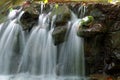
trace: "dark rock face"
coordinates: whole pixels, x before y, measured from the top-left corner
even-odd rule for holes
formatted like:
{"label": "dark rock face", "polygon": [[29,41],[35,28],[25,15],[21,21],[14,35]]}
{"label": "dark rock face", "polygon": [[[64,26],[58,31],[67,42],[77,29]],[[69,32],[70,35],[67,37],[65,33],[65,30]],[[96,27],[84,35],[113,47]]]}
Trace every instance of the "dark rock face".
{"label": "dark rock face", "polygon": [[60,27],[56,27],[53,32],[52,35],[54,42],[55,45],[57,45],[64,42],[65,40],[65,36],[67,31],[67,27],[65,26],[58,26]]}
{"label": "dark rock face", "polygon": [[103,46],[104,38],[103,40],[104,35],[100,34],[99,34],[97,35],[96,35],[92,37],[86,37],[84,38],[85,42],[84,40],[85,44],[84,42],[85,46],[84,44],[85,48],[85,55],[86,59],[85,57],[86,63],[86,74],[90,74],[93,73],[91,74],[96,73],[102,73],[103,69],[104,61],[101,60],[104,60],[104,54],[105,56],[104,51],[104,47]]}
{"label": "dark rock face", "polygon": [[25,12],[20,19],[20,21],[24,30],[30,30],[36,23],[37,25],[38,20],[38,16],[40,16],[36,14],[32,14],[28,12]]}
{"label": "dark rock face", "polygon": [[[113,66],[109,69],[106,70],[106,73],[112,75],[120,75],[120,71],[119,73],[120,69],[120,31],[115,31],[117,32],[112,32],[109,34],[107,34],[111,37],[107,38],[108,39],[110,43],[108,43],[112,45],[108,45],[108,47],[111,53],[106,54],[110,56],[108,57],[111,58],[111,60],[110,58],[111,62],[110,64],[114,63],[114,66]],[[107,53],[107,52],[106,51],[106,53]]]}
{"label": "dark rock face", "polygon": [[104,25],[97,23],[95,24],[94,24],[90,27],[86,28],[88,29],[83,28],[79,28],[77,34],[78,32],[78,36],[85,37],[91,37],[96,35],[99,34],[105,33],[106,28],[105,30],[106,27]]}
{"label": "dark rock face", "polygon": [[54,8],[52,11],[51,16],[50,14],[50,18],[51,20],[54,16],[55,18],[55,23],[54,21],[55,26],[54,30],[52,34],[52,35],[54,42],[55,45],[58,45],[64,42],[65,41],[65,37],[67,30],[67,26],[66,26],[68,22],[71,18],[71,13],[68,7],[64,5],[60,6],[58,8]]}
{"label": "dark rock face", "polygon": [[[120,75],[120,56],[120,23],[119,17],[120,9],[119,5],[105,4],[87,4],[87,9],[85,15],[89,15],[93,16],[95,20],[93,24],[88,26],[87,28],[81,28],[81,26],[78,30],[78,36],[84,37],[85,41],[85,46],[86,66],[87,72],[88,74],[95,73],[102,73],[104,72],[110,75],[114,75],[115,76]],[[105,61],[108,57],[110,61],[111,59],[110,63],[106,63]],[[115,64],[114,65],[113,67],[112,65],[110,69],[106,68],[106,65],[110,67],[111,64]],[[88,68],[89,65],[92,68]]]}
{"label": "dark rock face", "polygon": [[105,25],[107,28],[108,26],[107,30],[109,31],[113,30],[112,31],[116,28],[113,28],[113,25],[117,22],[119,22],[120,18],[118,16],[120,12],[120,8],[119,5],[107,4],[90,4],[86,5],[87,7],[87,9],[85,15],[90,15],[94,17],[95,18],[95,22],[101,23]]}
{"label": "dark rock face", "polygon": [[111,32],[119,31],[120,29],[120,21],[116,21],[109,30]]}

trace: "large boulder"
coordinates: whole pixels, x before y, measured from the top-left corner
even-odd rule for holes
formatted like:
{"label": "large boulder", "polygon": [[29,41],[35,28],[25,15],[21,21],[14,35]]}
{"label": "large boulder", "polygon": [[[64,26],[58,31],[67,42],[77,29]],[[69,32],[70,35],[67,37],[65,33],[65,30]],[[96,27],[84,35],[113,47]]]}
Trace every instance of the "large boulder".
{"label": "large boulder", "polygon": [[65,26],[58,26],[60,27],[56,27],[53,32],[52,35],[54,42],[55,46],[56,45],[63,43],[65,40],[65,36],[67,31],[67,27]]}
{"label": "large boulder", "polygon": [[71,13],[68,7],[64,5],[60,6],[57,7],[59,8],[54,8],[51,13],[50,17],[51,19],[55,16],[56,16],[55,19],[54,25],[55,24],[57,26],[61,25],[65,25],[71,18]]}
{"label": "large boulder", "polygon": [[55,19],[54,22],[55,26],[54,30],[52,34],[55,46],[56,45],[58,45],[64,42],[65,41],[65,37],[67,30],[67,24],[68,22],[71,18],[71,13],[68,7],[64,5],[60,6],[58,6],[58,7],[53,9],[50,15],[50,19],[53,20],[51,19]]}
{"label": "large boulder", "polygon": [[38,16],[40,15],[37,14],[33,14],[26,11],[27,12],[24,12],[20,19],[20,21],[24,30],[30,30],[33,26],[37,24],[38,20]]}

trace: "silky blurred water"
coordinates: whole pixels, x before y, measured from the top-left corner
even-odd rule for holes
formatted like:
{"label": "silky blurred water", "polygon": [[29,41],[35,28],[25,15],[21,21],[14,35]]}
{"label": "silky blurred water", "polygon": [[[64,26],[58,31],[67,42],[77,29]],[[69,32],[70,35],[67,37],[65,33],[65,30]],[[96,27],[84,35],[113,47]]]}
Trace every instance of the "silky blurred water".
{"label": "silky blurred water", "polygon": [[[60,46],[59,50],[58,50],[57,46],[54,45],[52,38],[52,33],[54,29],[54,27],[55,15],[52,19],[51,23],[50,25],[48,21],[49,15],[51,13],[45,14],[40,14],[39,16],[38,25],[33,27],[30,33],[22,30],[22,26],[20,25],[19,18],[21,17],[16,17],[16,13],[14,11],[13,13],[15,14],[10,13],[8,17],[9,19],[8,23],[6,23],[0,24],[0,80],[87,80],[87,78],[85,76],[84,54],[84,39],[81,38],[77,36],[76,31],[77,28],[80,21],[80,20],[75,17],[75,15],[71,15],[73,16],[71,21],[68,22],[67,27],[68,25],[68,30],[66,34],[65,40],[66,41],[58,46]],[[57,49],[59,52],[59,55],[57,51]],[[43,8],[43,4],[41,7]]]}

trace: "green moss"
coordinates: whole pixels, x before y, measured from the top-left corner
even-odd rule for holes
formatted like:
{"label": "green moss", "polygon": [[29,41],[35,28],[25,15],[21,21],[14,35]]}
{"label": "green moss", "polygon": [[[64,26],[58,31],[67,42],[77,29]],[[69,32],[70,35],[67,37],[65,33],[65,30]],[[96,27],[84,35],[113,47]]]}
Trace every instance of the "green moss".
{"label": "green moss", "polygon": [[94,22],[94,18],[91,16],[87,16],[80,21],[80,25],[82,28],[86,26],[88,26]]}

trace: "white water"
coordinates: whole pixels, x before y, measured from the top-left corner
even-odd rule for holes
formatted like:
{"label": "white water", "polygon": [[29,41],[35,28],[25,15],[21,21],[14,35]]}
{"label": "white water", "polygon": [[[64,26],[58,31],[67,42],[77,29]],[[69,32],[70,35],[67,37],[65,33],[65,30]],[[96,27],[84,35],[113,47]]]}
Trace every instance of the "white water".
{"label": "white water", "polygon": [[[10,70],[12,62],[11,61],[13,60],[11,60],[14,54],[18,54],[22,53],[22,49],[19,49],[19,51],[16,51],[17,47],[19,48],[23,48],[24,43],[22,42],[24,38],[23,35],[21,27],[19,24],[16,24],[16,20],[13,20],[13,22],[12,20],[6,29],[1,37],[0,42],[0,74],[9,74],[10,72]],[[16,68],[16,66],[12,65],[12,66]],[[19,64],[17,62],[16,60],[16,64]]]}
{"label": "white water", "polygon": [[66,76],[74,76],[74,78],[70,80],[76,80],[76,76],[78,79],[79,80],[83,79],[82,78],[78,76],[80,76],[84,77],[85,76],[85,72],[84,59],[84,48],[83,46],[84,40],[76,35],[76,32],[77,26],[79,22],[80,21],[76,21],[71,27],[71,29],[68,36],[66,37],[68,37],[66,42],[64,42],[61,46],[61,50],[59,60],[59,65],[58,63],[59,67],[59,75]]}
{"label": "white water", "polygon": [[[1,35],[0,44],[0,80],[87,80],[85,79],[84,62],[83,39],[77,36],[76,32],[77,24],[78,26],[78,21],[73,22],[72,26],[69,26],[68,34],[67,34],[66,38],[67,40],[62,44],[61,45],[59,58],[57,63],[57,50],[52,41],[52,37],[53,25],[54,21],[50,21],[52,22],[50,31],[46,28],[48,28],[49,24],[46,23],[46,21],[49,15],[41,14],[39,17],[39,22],[38,26],[34,27],[31,32],[28,39],[25,39],[28,41],[24,41],[24,35],[20,25],[16,23],[16,19],[12,20],[7,27],[4,32],[2,36]],[[18,48],[18,50],[14,50],[17,48]],[[23,43],[26,42],[28,43]],[[1,28],[1,24],[0,26]],[[24,51],[23,49],[24,47]]]}
{"label": "white water", "polygon": [[83,18],[85,15],[86,10],[86,6],[83,5],[79,7],[78,12],[80,12],[78,16],[81,18]]}
{"label": "white water", "polygon": [[3,23],[1,23],[0,26],[0,31],[1,33],[1,29],[3,25]]}
{"label": "white water", "polygon": [[[52,35],[51,37],[52,30],[48,31],[47,31],[46,27],[47,29],[47,24],[45,24],[46,19],[46,15],[45,17],[42,13],[39,18],[39,25],[37,27],[33,28],[32,32],[28,40],[24,51],[22,56],[21,63],[19,67],[19,71],[18,69],[19,72],[30,73],[34,75],[52,76],[55,76],[55,72],[56,60],[56,48],[53,44],[52,39]],[[50,78],[49,80],[51,80]]]}

